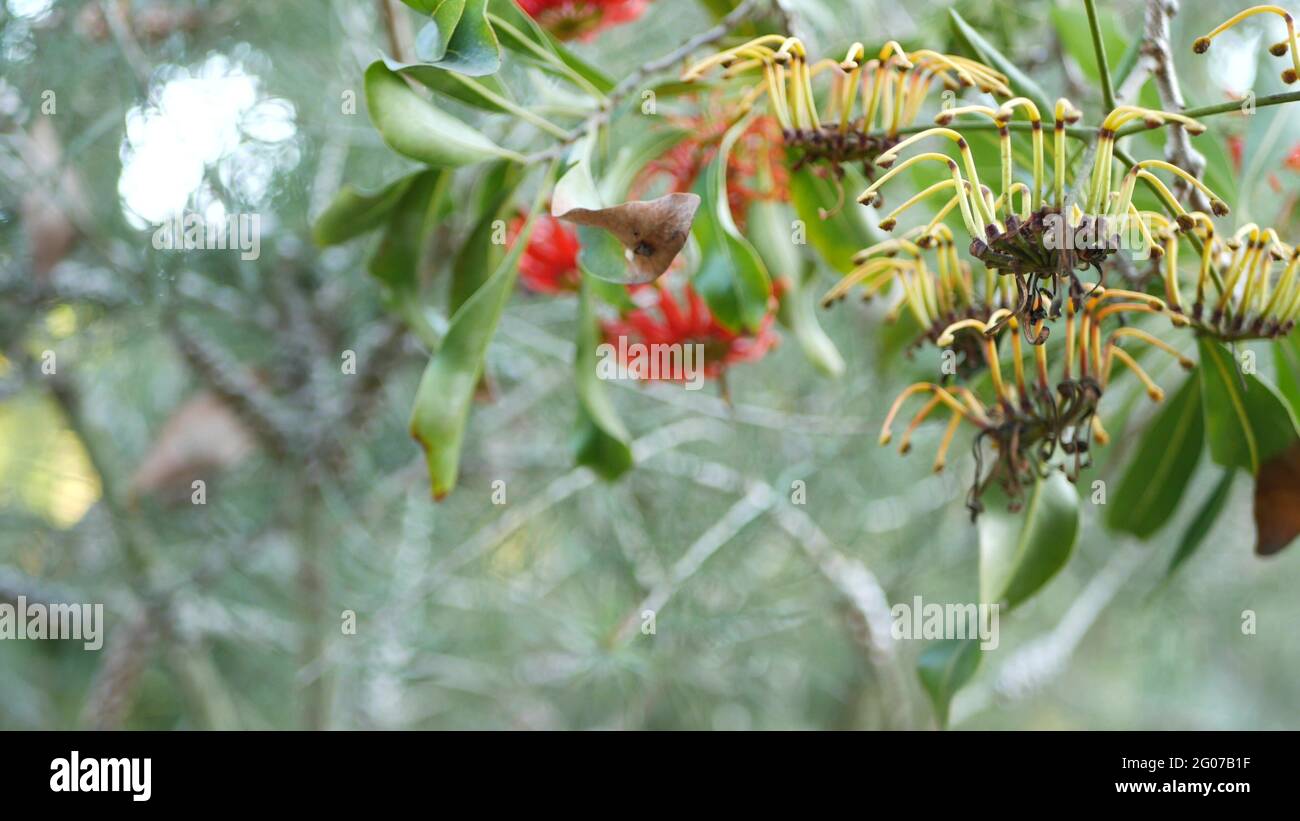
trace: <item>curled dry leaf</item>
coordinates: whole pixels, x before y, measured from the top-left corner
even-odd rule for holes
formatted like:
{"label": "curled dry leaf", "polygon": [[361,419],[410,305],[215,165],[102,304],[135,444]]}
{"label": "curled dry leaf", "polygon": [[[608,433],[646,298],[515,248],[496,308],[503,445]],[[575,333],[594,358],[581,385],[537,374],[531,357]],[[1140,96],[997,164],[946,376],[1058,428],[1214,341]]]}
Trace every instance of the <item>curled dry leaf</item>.
{"label": "curled dry leaf", "polygon": [[1256,553],[1261,556],[1276,554],[1289,545],[1300,533],[1300,444],[1296,444],[1262,465],[1256,482],[1254,514],[1257,530]]}
{"label": "curled dry leaf", "polygon": [[671,193],[650,201],[633,201],[606,208],[592,209],[569,206],[558,195],[551,210],[554,216],[577,225],[601,228],[617,238],[626,250],[630,273],[628,282],[634,284],[649,283],[663,274],[686,243],[695,214],[702,199],[695,193]]}

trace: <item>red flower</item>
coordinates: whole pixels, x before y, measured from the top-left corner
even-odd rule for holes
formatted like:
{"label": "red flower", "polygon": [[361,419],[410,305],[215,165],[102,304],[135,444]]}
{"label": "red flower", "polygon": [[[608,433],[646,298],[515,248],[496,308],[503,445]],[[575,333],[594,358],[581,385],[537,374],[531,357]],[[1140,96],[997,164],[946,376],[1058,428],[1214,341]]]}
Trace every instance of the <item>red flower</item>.
{"label": "red flower", "polygon": [[1297,144],[1289,155],[1285,162],[1286,166],[1293,171],[1300,172],[1300,144]]}
{"label": "red flower", "polygon": [[[580,246],[576,231],[548,214],[543,214],[535,220],[530,237],[519,264],[520,280],[527,289],[539,293],[553,294],[577,290],[581,279],[577,259]],[[507,244],[512,247],[525,222],[525,215],[518,215],[509,226]]]}
{"label": "red flower", "polygon": [[[654,300],[651,305],[634,309],[618,319],[601,323],[605,339],[623,355],[632,344],[699,344],[703,346],[703,376],[707,379],[717,379],[731,364],[759,360],[777,343],[778,338],[771,328],[773,313],[767,314],[757,334],[741,334],[728,330],[716,321],[702,298],[687,284],[683,290],[684,298],[678,300],[661,280],[650,285],[630,287],[634,294],[653,294]],[[682,381],[686,375],[677,375],[672,381]],[[624,344],[619,344],[619,337],[624,338]]]}
{"label": "red flower", "polygon": [[1244,139],[1238,135],[1231,135],[1227,139],[1231,162],[1234,170],[1240,174],[1242,167],[1242,163],[1244,151]]}
{"label": "red flower", "polygon": [[601,30],[635,20],[642,15],[649,0],[518,0],[520,7],[544,28],[561,40],[577,39],[590,40]]}
{"label": "red flower", "polygon": [[[780,155],[781,135],[775,120],[769,116],[756,119],[740,136],[728,157],[727,178],[728,197],[733,219],[743,231],[749,203],[762,200],[786,200],[788,176]],[[697,116],[676,119],[675,124],[692,135],[646,165],[633,191],[641,191],[649,187],[659,176],[668,178],[669,192],[687,192],[694,187],[699,175],[714,159],[723,136],[731,124],[725,118],[707,111]]]}

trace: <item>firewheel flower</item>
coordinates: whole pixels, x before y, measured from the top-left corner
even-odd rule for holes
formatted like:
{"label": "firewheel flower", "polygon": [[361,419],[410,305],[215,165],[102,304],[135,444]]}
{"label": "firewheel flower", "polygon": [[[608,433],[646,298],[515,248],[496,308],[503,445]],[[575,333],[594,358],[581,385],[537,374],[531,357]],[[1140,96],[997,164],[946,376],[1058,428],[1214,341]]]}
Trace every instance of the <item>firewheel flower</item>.
{"label": "firewheel flower", "polygon": [[[1098,406],[1119,361],[1137,377],[1153,401],[1162,401],[1163,392],[1120,342],[1132,339],[1174,356],[1185,369],[1195,365],[1166,342],[1139,328],[1124,323],[1123,318],[1166,312],[1162,300],[1142,293],[1098,287],[1075,309],[1073,301],[1065,303],[1065,341],[1061,347],[1032,346],[1032,361],[1027,363],[1015,315],[1002,308],[987,320],[965,319],[950,325],[936,341],[942,347],[953,346],[962,335],[973,335],[990,377],[991,397],[983,401],[971,388],[920,382],[909,386],[895,399],[881,430],[880,445],[891,443],[893,422],[911,396],[929,396],[911,419],[899,443],[901,453],[909,452],[914,431],[933,413],[946,409],[950,415],[933,467],[941,472],[954,437],[963,422],[974,429],[975,477],[967,503],[974,516],[982,510],[979,499],[990,483],[998,482],[1016,507],[1026,486],[1059,466],[1073,482],[1091,462],[1091,444],[1105,445],[1109,439],[1098,415]],[[1011,375],[1006,374],[997,330],[1003,320],[1009,330]],[[985,472],[986,444],[990,444],[995,465]],[[1048,357],[1058,356],[1058,367],[1052,367]]]}
{"label": "firewheel flower", "polygon": [[1291,84],[1300,79],[1300,43],[1297,39],[1294,18],[1286,9],[1275,5],[1259,5],[1244,10],[1233,16],[1207,34],[1194,40],[1193,51],[1197,54],[1204,54],[1211,46],[1213,39],[1244,20],[1259,14],[1272,14],[1280,16],[1284,21],[1287,32],[1287,39],[1271,45],[1268,52],[1275,57],[1282,57],[1290,53],[1291,66],[1282,71],[1281,78],[1284,83]]}
{"label": "firewheel flower", "polygon": [[[1219,235],[1207,215],[1193,211],[1194,224],[1185,232],[1169,231],[1166,240],[1166,252],[1162,261],[1162,275],[1171,311],[1204,334],[1227,341],[1276,337],[1290,333],[1300,315],[1300,249],[1284,243],[1273,228],[1265,229],[1251,223],[1226,236]],[[1179,247],[1184,242],[1194,245],[1201,257],[1186,275],[1179,269]],[[1184,300],[1185,288],[1195,294],[1189,306]]]}
{"label": "firewheel flower", "polygon": [[[893,40],[886,44],[875,59],[868,60],[862,43],[853,44],[842,61],[823,59],[811,63],[800,39],[773,33],[716,54],[689,68],[682,77],[693,82],[715,67],[721,67],[726,78],[754,72],[760,80],[742,100],[742,111],[752,107],[766,93],[769,109],[781,126],[785,143],[800,153],[796,168],[805,163],[825,163],[839,176],[841,163],[863,161],[866,173],[871,177],[874,158],[897,142],[899,131],[913,123],[930,88],[936,80],[949,90],[972,86],[996,95],[1011,96],[1005,76],[982,64],[966,58],[924,50],[907,53]],[[829,106],[825,112],[819,111],[813,82],[814,78],[830,77]]]}
{"label": "firewheel flower", "polygon": [[[580,245],[576,232],[572,228],[548,214],[542,214],[536,219],[527,245],[519,261],[519,280],[529,290],[537,293],[552,294],[576,291],[581,278],[578,260]],[[507,231],[507,245],[512,246],[526,221],[526,215],[517,215]]]}
{"label": "firewheel flower", "polygon": [[638,299],[648,296],[651,300],[648,305],[631,310],[618,319],[601,323],[605,340],[620,350],[626,350],[628,345],[618,346],[619,336],[631,343],[670,345],[698,344],[703,346],[703,374],[706,379],[718,379],[731,365],[760,359],[779,341],[771,327],[774,311],[769,312],[757,333],[751,334],[733,332],[717,322],[704,301],[688,283],[684,286],[680,297],[674,296],[664,281],[632,288]]}
{"label": "firewheel flower", "polygon": [[589,40],[602,30],[635,20],[643,14],[650,0],[518,0],[520,7],[544,28],[561,40],[578,39]]}
{"label": "firewheel flower", "polygon": [[[978,320],[986,322],[995,314],[1011,305],[1014,294],[1009,281],[986,268],[980,275],[973,275],[971,265],[959,256],[951,230],[941,222],[934,226],[917,227],[896,238],[879,243],[858,253],[853,261],[855,267],[822,298],[822,307],[828,307],[858,287],[864,301],[893,290],[895,301],[886,317],[886,322],[893,322],[905,311],[915,319],[922,331],[914,346],[937,342],[951,325],[961,320]],[[957,353],[961,354],[957,374],[964,376],[981,367],[983,362],[981,349],[968,334],[958,340]],[[934,265],[927,264],[927,257],[933,257]]]}
{"label": "firewheel flower", "polygon": [[[1075,272],[1092,266],[1101,277],[1101,263],[1120,248],[1129,234],[1155,256],[1164,251],[1151,232],[1169,222],[1162,213],[1137,210],[1132,197],[1139,180],[1155,191],[1185,228],[1191,219],[1157,172],[1167,173],[1196,188],[1209,199],[1216,214],[1228,214],[1227,205],[1190,172],[1164,160],[1143,160],[1122,173],[1115,167],[1114,144],[1118,130],[1134,121],[1153,128],[1173,122],[1181,125],[1194,135],[1204,131],[1203,125],[1182,115],[1130,106],[1119,106],[1102,122],[1092,171],[1076,179],[1077,197],[1067,200],[1067,126],[1080,116],[1069,100],[1059,99],[1055,107],[1052,173],[1048,175],[1041,113],[1033,102],[1023,97],[1010,99],[997,109],[976,105],[947,109],[935,118],[937,125],[897,143],[877,158],[877,165],[889,169],[859,196],[859,203],[881,206],[881,188],[913,166],[924,163],[940,163],[949,177],[893,208],[880,222],[882,228],[892,231],[901,215],[933,194],[943,193],[947,200],[929,226],[936,225],[955,209],[970,238],[969,253],[991,269],[1013,278],[1019,299],[1011,314],[1020,317],[1023,327],[1034,322],[1029,309],[1046,290],[1048,318],[1056,319],[1065,296],[1077,301],[1085,291]],[[992,121],[998,129],[1001,156],[999,192],[982,182],[967,138],[948,124],[962,115],[979,115]],[[1012,118],[1021,109],[1028,118],[1031,135],[1032,176],[1029,185],[1017,178],[1011,138]],[[935,151],[914,154],[898,163],[900,152],[935,136],[955,144],[961,163],[948,154]],[[1069,290],[1063,295],[1058,288],[1063,281]]]}

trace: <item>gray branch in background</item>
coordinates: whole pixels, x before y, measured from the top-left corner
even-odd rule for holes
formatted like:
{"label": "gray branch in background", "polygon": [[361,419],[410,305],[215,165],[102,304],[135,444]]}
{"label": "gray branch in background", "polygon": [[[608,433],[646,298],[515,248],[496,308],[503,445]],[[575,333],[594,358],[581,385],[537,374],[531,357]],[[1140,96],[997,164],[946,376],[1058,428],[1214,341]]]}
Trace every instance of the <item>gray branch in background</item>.
{"label": "gray branch in background", "polygon": [[[1145,39],[1143,51],[1151,77],[1154,79],[1163,109],[1173,112],[1182,112],[1186,107],[1179,82],[1170,45],[1170,19],[1179,9],[1177,0],[1148,0],[1145,18]],[[1188,133],[1180,124],[1170,124],[1167,129],[1165,160],[1200,178],[1206,165],[1205,157],[1193,148]],[[1210,203],[1202,193],[1180,178],[1175,182],[1174,193],[1190,201],[1195,210],[1210,212]]]}

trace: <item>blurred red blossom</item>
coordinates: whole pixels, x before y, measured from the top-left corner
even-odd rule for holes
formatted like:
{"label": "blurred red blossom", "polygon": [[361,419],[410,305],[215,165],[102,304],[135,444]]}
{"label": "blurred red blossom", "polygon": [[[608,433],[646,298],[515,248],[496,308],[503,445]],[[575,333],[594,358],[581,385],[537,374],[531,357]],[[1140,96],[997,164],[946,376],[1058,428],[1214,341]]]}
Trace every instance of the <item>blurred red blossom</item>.
{"label": "blurred red blossom", "polygon": [[646,303],[617,319],[603,322],[602,328],[605,340],[619,350],[627,350],[627,345],[617,345],[621,336],[631,343],[656,344],[699,344],[703,346],[703,374],[706,379],[717,379],[733,364],[759,360],[780,341],[771,327],[774,313],[769,311],[758,331],[752,334],[738,333],[727,329],[715,319],[705,302],[688,283],[682,288],[682,297],[675,296],[662,279],[652,284],[629,287],[638,303]]}
{"label": "blurred red blossom", "polygon": [[561,40],[579,39],[590,40],[602,30],[635,20],[643,14],[650,0],[518,0],[520,7],[544,28]]}
{"label": "blurred red blossom", "polygon": [[[755,201],[788,199],[788,175],[781,152],[782,138],[776,120],[770,117],[759,117],[754,120],[739,137],[728,158],[727,175],[728,200],[734,221],[743,231],[749,204]],[[732,124],[724,117],[707,109],[698,115],[670,118],[671,123],[691,135],[648,164],[634,187],[634,194],[642,192],[657,180],[667,178],[670,192],[685,192],[693,189],[700,173],[715,159],[721,139]]]}
{"label": "blurred red blossom", "polygon": [[[537,218],[519,264],[520,281],[528,290],[538,293],[553,294],[576,291],[580,282],[580,273],[577,259],[580,246],[576,231],[548,214],[543,214]],[[508,230],[507,245],[513,246],[527,218],[522,213],[513,220]]]}

